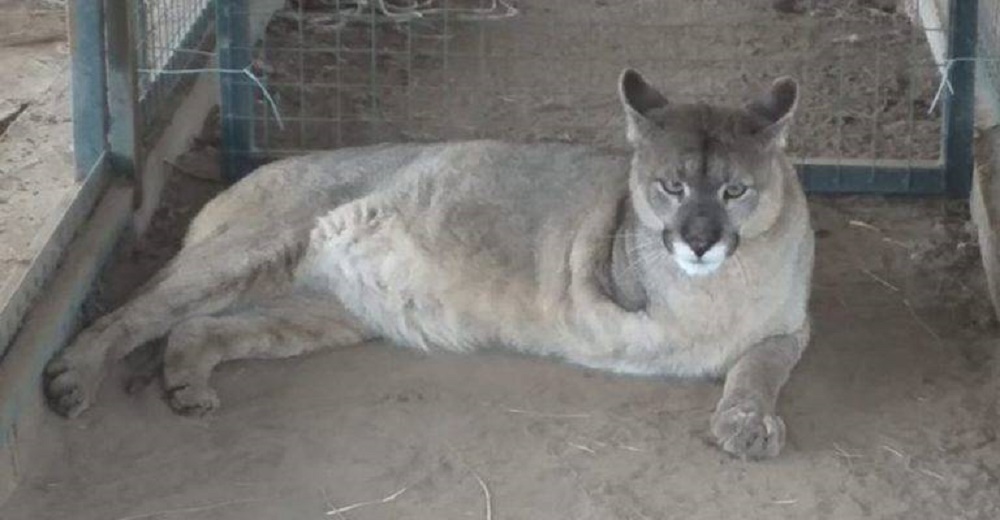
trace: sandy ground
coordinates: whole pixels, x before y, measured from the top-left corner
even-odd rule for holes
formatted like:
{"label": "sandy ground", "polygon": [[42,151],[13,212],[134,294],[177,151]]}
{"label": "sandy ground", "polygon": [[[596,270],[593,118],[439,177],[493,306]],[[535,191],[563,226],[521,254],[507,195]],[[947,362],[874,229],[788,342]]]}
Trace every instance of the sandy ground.
{"label": "sandy ground", "polygon": [[[3,520],[271,519],[286,518],[413,519],[486,518],[479,476],[489,489],[494,519],[908,519],[996,519],[1000,513],[1000,458],[994,377],[995,325],[979,286],[982,277],[962,209],[946,203],[813,199],[819,250],[813,304],[815,338],[779,403],[790,432],[787,450],[776,460],[758,463],[735,460],[710,445],[706,421],[721,391],[718,383],[612,377],[551,361],[494,354],[427,356],[377,343],[280,362],[240,362],[223,366],[214,378],[224,403],[217,416],[195,420],[172,415],[154,383],[127,394],[122,388],[129,370],[119,366],[94,410],[72,423],[46,414],[25,481],[0,511]],[[154,221],[155,239],[120,252],[99,299],[112,305],[172,254],[186,219],[218,187],[177,175],[168,186],[166,203]],[[397,499],[326,517],[326,510],[386,498],[405,488]]]}
{"label": "sandy ground", "polygon": [[[786,451],[774,461],[751,463],[727,457],[709,442],[708,418],[721,390],[719,383],[614,377],[546,360],[491,354],[426,356],[385,345],[367,345],[278,362],[241,362],[223,366],[214,379],[224,403],[217,415],[201,420],[172,415],[154,384],[122,390],[129,370],[118,366],[97,406],[76,422],[45,414],[25,481],[0,511],[2,520],[273,520],[307,518],[351,519],[487,519],[485,485],[493,519],[1000,519],[1000,443],[997,442],[996,328],[983,288],[973,235],[962,203],[887,201],[882,199],[811,200],[819,244],[812,306],[815,338],[779,403],[789,430]],[[326,134],[365,141],[383,134],[407,138],[454,134],[467,121],[472,131],[533,139],[558,138],[559,127],[582,121],[580,133],[569,132],[568,141],[592,138],[603,145],[620,138],[615,99],[606,87],[625,57],[658,35],[653,31],[621,31],[599,41],[614,44],[615,54],[595,61],[594,93],[568,83],[556,99],[533,98],[553,80],[574,75],[573,66],[533,69],[539,82],[517,103],[497,95],[466,99],[455,94],[438,120],[413,118],[411,126],[368,122]],[[176,250],[183,225],[219,186],[176,174],[144,243],[123,245],[88,313],[97,315],[120,301]],[[685,7],[696,3],[599,0],[577,4],[623,16],[647,16],[662,7],[682,21]],[[817,107],[796,124],[795,149],[817,154],[840,150],[822,142],[831,135]],[[713,13],[775,17],[768,0],[737,3],[761,12],[735,11],[736,1],[708,0],[699,4]],[[696,93],[698,75],[649,74]],[[547,49],[572,42],[521,40],[521,49]],[[871,15],[874,21],[906,30],[899,16]],[[444,99],[412,113],[431,119]],[[332,516],[325,512],[354,504],[368,504]],[[923,100],[934,94],[930,81],[921,83]],[[815,22],[814,27],[838,26],[836,17]],[[393,96],[381,96],[378,107],[392,107]],[[808,94],[807,108],[824,99],[816,93]],[[801,64],[820,70],[826,65],[808,59]],[[837,8],[815,13],[836,16]]]}
{"label": "sandy ground", "polygon": [[9,290],[42,246],[37,235],[49,219],[54,218],[70,203],[76,187],[73,177],[72,136],[70,113],[69,56],[66,42],[64,9],[57,0],[0,0],[0,70],[4,71],[0,76],[0,289]]}

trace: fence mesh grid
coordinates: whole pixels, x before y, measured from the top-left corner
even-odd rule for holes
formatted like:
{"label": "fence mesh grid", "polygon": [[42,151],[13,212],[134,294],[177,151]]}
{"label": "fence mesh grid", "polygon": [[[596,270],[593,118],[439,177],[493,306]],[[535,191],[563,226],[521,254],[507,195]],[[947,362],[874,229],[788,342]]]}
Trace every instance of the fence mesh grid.
{"label": "fence mesh grid", "polygon": [[797,157],[863,161],[891,159],[904,161],[937,160],[941,153],[941,102],[934,105],[940,77],[913,0],[730,0],[637,2],[620,0],[517,2],[486,0],[288,0],[277,10],[250,1],[250,11],[233,13],[266,28],[252,49],[255,69],[272,94],[285,125],[281,129],[259,91],[253,114],[236,115],[254,128],[255,152],[268,156],[393,140],[430,140],[476,138],[586,142],[614,146],[623,142],[615,80],[625,65],[636,67],[674,99],[738,104],[780,75],[790,75],[801,81],[803,96],[789,146]]}
{"label": "fence mesh grid", "polygon": [[1000,0],[979,0],[978,54],[979,58],[977,73],[982,76],[979,83],[986,91],[981,93],[985,102],[991,104],[994,114],[1000,113]]}
{"label": "fence mesh grid", "polygon": [[209,8],[216,0],[140,0],[134,4],[136,53],[136,65],[138,69],[138,87],[141,105],[140,117],[143,128],[149,130],[156,126],[156,120],[168,112],[174,95],[182,85],[194,77],[177,72],[203,62],[213,53],[204,40],[211,33],[210,19],[213,11]]}

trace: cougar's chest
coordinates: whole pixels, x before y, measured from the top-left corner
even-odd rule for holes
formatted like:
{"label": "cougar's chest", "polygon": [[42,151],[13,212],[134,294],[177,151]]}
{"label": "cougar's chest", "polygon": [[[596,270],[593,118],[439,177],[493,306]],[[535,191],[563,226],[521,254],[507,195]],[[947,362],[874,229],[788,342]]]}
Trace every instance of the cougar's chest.
{"label": "cougar's chest", "polygon": [[799,319],[790,315],[789,303],[795,293],[795,261],[779,251],[771,251],[755,256],[753,251],[731,257],[719,272],[709,277],[680,280],[667,297],[666,308],[670,321],[670,334],[679,346],[706,351],[717,351],[722,357],[728,358],[784,326],[779,322]]}

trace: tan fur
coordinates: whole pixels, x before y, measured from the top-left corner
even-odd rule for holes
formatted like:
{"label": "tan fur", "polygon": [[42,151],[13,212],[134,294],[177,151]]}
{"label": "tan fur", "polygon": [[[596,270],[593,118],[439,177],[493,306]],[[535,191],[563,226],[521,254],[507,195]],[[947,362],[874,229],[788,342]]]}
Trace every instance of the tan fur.
{"label": "tan fur", "polygon": [[[629,86],[623,76],[623,95],[636,153],[630,158],[564,144],[517,145],[485,141],[430,145],[392,145],[344,150],[289,159],[265,166],[209,203],[193,222],[179,256],[132,301],[89,327],[48,367],[46,391],[55,410],[73,417],[92,404],[108,358],[118,359],[145,341],[169,333],[164,371],[172,406],[180,412],[203,413],[219,405],[207,381],[216,364],[231,359],[281,357],[378,338],[426,350],[468,351],[494,346],[559,358],[598,369],[653,375],[729,375],[712,427],[723,449],[738,455],[775,456],[782,445],[785,428],[774,412],[778,393],[808,340],[807,302],[814,250],[805,199],[779,143],[794,101],[772,119],[718,109],[664,111],[665,102],[639,83]],[[744,168],[754,195],[723,203],[734,250],[709,276],[691,276],[678,266],[665,245],[671,226],[682,226],[686,210],[658,201],[642,171],[655,172],[683,153],[685,138],[701,133],[719,141],[703,174],[734,182],[730,170]],[[723,123],[725,130],[692,128],[691,116]],[[670,133],[672,116],[687,130]]]}

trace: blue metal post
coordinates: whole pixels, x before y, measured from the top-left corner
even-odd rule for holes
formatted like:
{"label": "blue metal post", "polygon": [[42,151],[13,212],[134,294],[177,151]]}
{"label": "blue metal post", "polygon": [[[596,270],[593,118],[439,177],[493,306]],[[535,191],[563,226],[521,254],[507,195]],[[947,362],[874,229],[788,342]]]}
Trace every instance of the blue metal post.
{"label": "blue metal post", "polygon": [[71,55],[75,173],[76,180],[83,180],[94,167],[105,150],[108,121],[107,112],[107,84],[105,64],[104,27],[104,5],[102,1],[84,0],[72,0],[69,4],[69,36]]}
{"label": "blue metal post", "polygon": [[[220,105],[223,146],[222,163],[224,177],[229,181],[235,181],[249,173],[252,168],[252,160],[250,154],[253,144],[254,86],[250,79],[243,75],[232,73],[222,73],[220,79],[221,94]],[[251,65],[250,16],[248,0],[219,0],[217,4],[217,37],[220,68],[224,70],[241,70]]]}
{"label": "blue metal post", "polygon": [[[133,43],[136,47],[136,58],[138,66],[143,67],[149,67],[152,62],[152,58],[156,56],[156,50],[150,55],[149,27],[146,22],[148,17],[147,2],[150,0],[138,0],[135,7],[136,30]],[[145,92],[152,80],[152,78],[144,74],[139,76],[139,97],[141,102]],[[144,114],[146,112],[139,110]]]}
{"label": "blue metal post", "polygon": [[978,0],[950,0],[948,38],[949,44],[948,57],[952,60],[948,69],[948,80],[952,88],[946,95],[943,108],[944,124],[944,158],[947,192],[952,197],[967,198],[971,191],[974,164],[973,145],[973,135],[975,120],[975,64],[978,18]]}
{"label": "blue metal post", "polygon": [[862,195],[939,196],[944,194],[945,174],[941,165],[935,162],[921,161],[916,164],[910,164],[906,161],[881,161],[877,164],[866,164],[862,161],[853,161],[847,164],[812,162],[804,161],[795,165],[806,192],[813,194],[836,195]]}
{"label": "blue metal post", "polygon": [[136,184],[136,200],[141,200],[141,183],[137,175],[141,162],[141,144],[139,139],[138,86],[138,75],[135,42],[135,13],[133,0],[106,0],[107,33],[108,92],[107,96],[110,119],[108,132],[108,142],[111,166],[117,174],[134,177]]}

